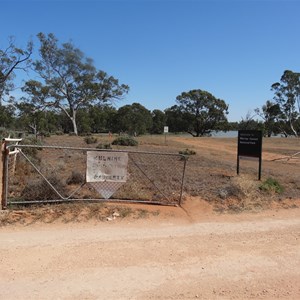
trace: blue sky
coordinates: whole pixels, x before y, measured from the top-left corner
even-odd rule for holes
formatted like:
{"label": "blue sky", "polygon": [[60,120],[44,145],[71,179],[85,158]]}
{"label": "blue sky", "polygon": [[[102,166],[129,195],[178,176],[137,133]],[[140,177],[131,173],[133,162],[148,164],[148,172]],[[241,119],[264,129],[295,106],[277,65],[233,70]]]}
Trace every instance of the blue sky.
{"label": "blue sky", "polygon": [[[300,72],[300,0],[238,0],[214,0],[210,1],[192,0],[113,0],[109,1],[93,0],[54,0],[50,1],[42,0],[28,1],[0,0],[1,15],[0,48],[6,46],[8,36],[15,36],[17,46],[25,46],[28,39],[33,38],[37,50],[38,44],[35,37],[38,32],[54,33],[61,42],[71,41],[89,57],[93,58],[97,68],[107,72],[130,86],[130,93],[117,106],[138,102],[150,110],[157,109],[163,110],[176,104],[176,96],[192,89],[204,89],[229,104],[229,121],[238,121],[245,117],[247,112],[263,105],[265,101],[273,97],[270,87],[274,82],[279,81],[285,69]],[[18,73],[18,79],[24,78],[24,74]]]}

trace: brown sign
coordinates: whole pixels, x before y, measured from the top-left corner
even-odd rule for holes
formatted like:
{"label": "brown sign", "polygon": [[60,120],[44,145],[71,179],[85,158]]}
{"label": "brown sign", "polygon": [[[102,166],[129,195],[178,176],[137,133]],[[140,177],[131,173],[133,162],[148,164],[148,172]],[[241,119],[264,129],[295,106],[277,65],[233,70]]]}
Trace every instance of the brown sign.
{"label": "brown sign", "polygon": [[238,133],[238,141],[237,162],[237,174],[239,174],[239,169],[240,159],[243,158],[253,158],[259,161],[259,173],[258,178],[260,181],[261,177],[262,153],[262,131],[252,130],[239,130]]}
{"label": "brown sign", "polygon": [[240,156],[257,157],[257,158],[261,157],[262,149],[262,133],[261,131],[251,130],[240,130],[238,133],[238,155]]}

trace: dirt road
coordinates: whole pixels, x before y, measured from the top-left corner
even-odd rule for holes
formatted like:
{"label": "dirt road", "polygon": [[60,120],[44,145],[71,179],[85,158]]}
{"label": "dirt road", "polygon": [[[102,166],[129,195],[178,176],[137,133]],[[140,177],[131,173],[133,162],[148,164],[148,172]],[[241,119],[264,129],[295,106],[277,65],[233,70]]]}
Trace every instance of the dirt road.
{"label": "dirt road", "polygon": [[259,299],[300,299],[300,209],[291,209],[256,214],[222,215],[194,220],[189,217],[184,219],[155,217],[139,220],[123,220],[106,223],[33,225],[28,227],[17,226],[0,228],[0,299],[196,299],[244,299],[248,298]]}

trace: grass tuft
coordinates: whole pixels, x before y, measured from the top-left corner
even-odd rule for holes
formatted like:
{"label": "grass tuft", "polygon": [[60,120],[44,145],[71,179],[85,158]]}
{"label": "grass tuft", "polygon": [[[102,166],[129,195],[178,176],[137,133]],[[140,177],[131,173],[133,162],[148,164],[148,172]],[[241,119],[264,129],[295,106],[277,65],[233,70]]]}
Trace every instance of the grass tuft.
{"label": "grass tuft", "polygon": [[275,193],[279,194],[283,193],[284,189],[276,179],[269,177],[259,186],[259,189],[270,194]]}

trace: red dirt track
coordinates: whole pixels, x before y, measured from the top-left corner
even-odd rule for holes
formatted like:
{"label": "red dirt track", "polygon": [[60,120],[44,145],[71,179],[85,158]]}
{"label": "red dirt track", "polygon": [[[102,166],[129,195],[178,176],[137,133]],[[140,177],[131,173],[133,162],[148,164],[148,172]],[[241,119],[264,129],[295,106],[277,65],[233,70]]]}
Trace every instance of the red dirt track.
{"label": "red dirt track", "polygon": [[[197,213],[195,201],[185,208],[160,208],[160,216],[152,216],[145,219],[123,219],[106,223],[52,224],[37,224],[27,227],[18,226],[0,228],[0,299],[196,299],[300,299],[300,209],[269,211],[254,214],[222,215],[214,214],[200,202]],[[201,206],[202,213],[198,212]]]}

